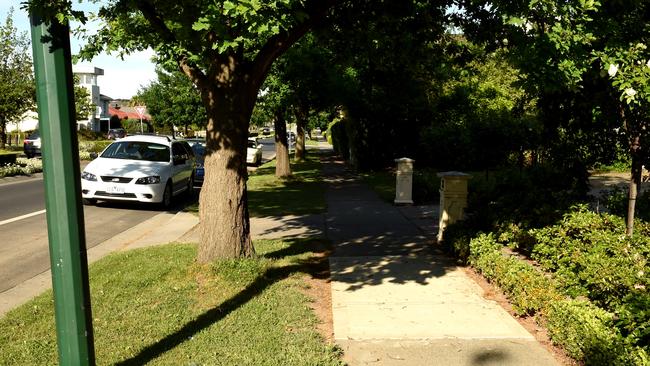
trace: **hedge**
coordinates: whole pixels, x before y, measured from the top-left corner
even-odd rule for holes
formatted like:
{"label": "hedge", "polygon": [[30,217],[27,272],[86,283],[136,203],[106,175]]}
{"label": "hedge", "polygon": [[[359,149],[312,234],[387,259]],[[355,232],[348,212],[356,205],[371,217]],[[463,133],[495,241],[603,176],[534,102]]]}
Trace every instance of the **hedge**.
{"label": "hedge", "polygon": [[648,353],[630,337],[625,337],[615,323],[616,316],[612,312],[602,309],[585,299],[570,299],[559,291],[561,287],[556,279],[520,258],[504,253],[504,247],[495,238],[494,234],[480,234],[469,242],[469,262],[489,280],[499,286],[509,297],[517,314],[541,315],[546,321],[550,337],[554,343],[561,345],[571,356],[590,365],[648,365]]}
{"label": "hedge", "polygon": [[16,164],[16,160],[19,153],[2,153],[4,154],[0,154],[0,166],[11,165]]}

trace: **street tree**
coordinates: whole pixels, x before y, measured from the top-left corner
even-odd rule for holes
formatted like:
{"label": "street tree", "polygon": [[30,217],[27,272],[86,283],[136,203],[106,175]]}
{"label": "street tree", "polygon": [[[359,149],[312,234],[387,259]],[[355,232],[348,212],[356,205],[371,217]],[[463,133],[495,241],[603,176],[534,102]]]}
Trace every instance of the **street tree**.
{"label": "street tree", "polygon": [[141,104],[147,106],[147,111],[151,115],[153,124],[159,128],[173,130],[174,126],[182,126],[186,135],[190,126],[199,129],[205,129],[207,120],[206,111],[203,105],[199,92],[194,84],[183,74],[177,70],[166,71],[159,66],[156,70],[157,79],[146,86],[142,87],[134,98]]}
{"label": "street tree", "polygon": [[[475,40],[481,40],[494,46],[506,46],[512,50],[519,68],[526,74],[525,83],[529,91],[543,98],[558,92],[564,94],[569,91],[586,95],[602,79],[606,80],[605,86],[612,94],[609,109],[618,109],[618,124],[627,134],[632,162],[627,221],[627,234],[632,236],[636,196],[641,178],[641,167],[645,162],[649,162],[647,150],[648,113],[650,106],[650,55],[647,45],[650,34],[647,24],[650,5],[642,1],[618,2],[602,2],[591,0],[572,0],[563,2],[548,0],[525,2],[464,0],[459,2],[462,10],[457,15],[467,35]],[[597,111],[600,106],[594,105],[592,110]]]}
{"label": "street tree", "polygon": [[263,92],[256,106],[258,113],[273,121],[274,125],[274,135],[276,155],[276,161],[275,176],[281,178],[285,178],[292,175],[289,154],[287,128],[287,116],[290,108],[292,92],[288,84],[283,81],[281,77],[281,67],[276,63],[271,70],[263,85]]}
{"label": "street tree", "polygon": [[74,74],[74,88],[75,110],[75,116],[77,121],[88,119],[89,116],[97,106],[92,103],[89,90],[79,84],[79,76]]}
{"label": "street tree", "polygon": [[[88,59],[104,50],[126,53],[152,48],[156,52],[159,62],[182,71],[198,89],[207,115],[207,145],[205,161],[206,178],[200,196],[199,214],[201,224],[198,262],[207,262],[217,258],[229,258],[255,255],[251,241],[246,184],[247,177],[246,162],[247,135],[251,115],[261,86],[273,62],[323,18],[338,0],[276,0],[268,1],[192,0],[110,0],[102,3],[97,15],[102,21],[97,32],[88,37],[88,43],[80,55]],[[71,10],[69,1],[30,0],[27,7],[34,7],[51,19],[75,19],[85,21],[85,15]]]}
{"label": "street tree", "polygon": [[19,121],[26,111],[34,107],[35,91],[35,86],[33,78],[30,44],[26,32],[19,33],[13,22],[13,11],[11,7],[4,23],[0,28],[0,149],[5,147],[7,136],[7,124]]}

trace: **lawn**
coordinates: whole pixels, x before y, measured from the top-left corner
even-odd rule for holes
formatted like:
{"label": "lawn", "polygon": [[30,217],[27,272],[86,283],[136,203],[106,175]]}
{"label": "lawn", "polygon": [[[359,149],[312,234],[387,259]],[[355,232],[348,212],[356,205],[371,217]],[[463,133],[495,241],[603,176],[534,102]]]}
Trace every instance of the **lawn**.
{"label": "lawn", "polygon": [[[255,171],[249,173],[248,186],[248,192],[249,212],[251,217],[257,217],[310,214],[323,212],[327,209],[324,195],[325,187],[321,181],[321,168],[320,157],[312,151],[304,162],[291,162],[293,176],[286,179],[275,178],[275,159],[261,166]],[[198,203],[186,207],[185,211],[198,213]]]}
{"label": "lawn", "polygon": [[321,169],[320,156],[311,153],[304,162],[292,162],[291,166],[293,175],[287,179],[280,179],[275,176],[275,160],[263,165],[249,177],[248,184],[249,212],[252,217],[295,215],[325,212],[326,204],[324,196],[325,187],[321,181]]}
{"label": "lawn", "polygon": [[[316,318],[309,306],[310,299],[302,291],[305,285],[301,277],[322,272],[324,257],[320,255],[326,247],[323,242],[302,239],[289,241],[255,241],[258,258],[251,259],[218,261],[207,266],[195,263],[196,251],[195,245],[173,244],[112,254],[90,266],[90,280],[97,365],[139,365],[143,364],[164,365],[340,365],[339,351],[326,343],[315,330]],[[0,365],[55,365],[57,361],[52,292],[50,291],[0,318]]]}

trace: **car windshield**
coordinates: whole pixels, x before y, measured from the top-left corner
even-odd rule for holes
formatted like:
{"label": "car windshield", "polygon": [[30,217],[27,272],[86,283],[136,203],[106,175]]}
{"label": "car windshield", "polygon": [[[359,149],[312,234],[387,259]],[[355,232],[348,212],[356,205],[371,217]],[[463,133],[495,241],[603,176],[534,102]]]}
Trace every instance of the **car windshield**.
{"label": "car windshield", "polygon": [[148,142],[136,141],[124,141],[112,143],[102,154],[101,157],[104,158],[120,159],[141,160],[149,161],[166,162],[170,161],[170,154],[169,147],[165,145]]}
{"label": "car windshield", "polygon": [[40,137],[40,133],[37,131],[35,132],[34,132],[30,135],[29,135],[28,139],[32,140],[37,139]]}

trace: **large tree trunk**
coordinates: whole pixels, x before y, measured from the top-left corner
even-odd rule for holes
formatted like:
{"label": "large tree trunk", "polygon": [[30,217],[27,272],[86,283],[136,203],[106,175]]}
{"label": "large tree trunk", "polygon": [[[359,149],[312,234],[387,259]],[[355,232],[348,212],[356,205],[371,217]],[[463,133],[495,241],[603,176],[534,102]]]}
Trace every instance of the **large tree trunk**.
{"label": "large tree trunk", "polygon": [[305,130],[307,122],[307,114],[301,108],[297,108],[295,112],[297,129],[296,137],[295,152],[295,161],[304,161],[306,156],[305,137]]}
{"label": "large tree trunk", "polygon": [[286,122],[281,113],[276,113],[274,120],[275,137],[276,159],[276,169],[275,173],[276,177],[285,177],[292,176],[289,159],[289,154],[287,138]]}
{"label": "large tree trunk", "polygon": [[247,178],[246,157],[248,125],[255,101],[255,94],[249,91],[244,83],[240,83],[239,87],[229,91],[224,88],[202,92],[208,114],[207,137],[207,146],[204,164],[205,170],[205,179],[201,190],[199,204],[200,226],[200,240],[198,254],[198,262],[205,263],[220,258],[235,258],[253,256],[254,252],[250,236],[250,227],[246,184]]}
{"label": "large tree trunk", "polygon": [[640,157],[640,136],[636,135],[631,140],[630,152],[632,160],[631,173],[631,177],[629,185],[628,208],[626,222],[626,236],[632,236],[633,234],[635,213],[635,206],[641,183],[642,173],[642,161]]}

